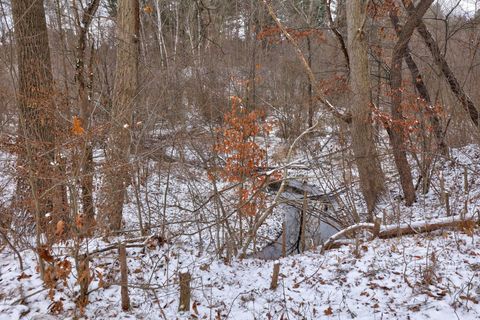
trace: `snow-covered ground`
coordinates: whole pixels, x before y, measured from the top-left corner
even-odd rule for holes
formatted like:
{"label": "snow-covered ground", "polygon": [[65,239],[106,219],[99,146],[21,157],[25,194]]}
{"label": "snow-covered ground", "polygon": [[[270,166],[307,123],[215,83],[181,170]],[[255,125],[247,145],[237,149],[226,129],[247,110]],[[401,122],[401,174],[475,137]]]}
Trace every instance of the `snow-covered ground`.
{"label": "snow-covered ground", "polygon": [[[308,319],[468,319],[480,319],[480,247],[478,243],[480,234],[478,230],[469,235],[460,231],[448,231],[363,243],[358,249],[353,245],[344,247],[321,254],[315,250],[281,259],[279,286],[276,290],[270,290],[273,261],[267,262],[253,259],[235,260],[228,264],[208,256],[198,257],[188,243],[163,246],[153,250],[130,249],[128,256],[130,290],[132,310],[128,312],[121,312],[119,287],[115,285],[100,288],[98,275],[91,285],[90,303],[86,309],[85,316],[92,319]],[[33,254],[26,254],[24,263],[28,266],[23,277],[16,261],[7,251],[0,254],[0,319],[40,319],[39,315],[48,314],[50,303],[45,290],[27,299],[23,305],[17,304],[22,289],[25,296],[37,291],[42,285],[35,268],[36,262]],[[190,313],[178,313],[178,271],[187,268],[192,275],[192,302],[195,306]],[[55,298],[64,298],[65,312],[56,318],[60,319],[73,318],[75,304],[70,300],[77,289],[73,275],[64,289],[61,284]],[[118,282],[118,265],[114,258],[95,259],[95,271],[102,274],[105,283],[111,274],[113,282]]]}
{"label": "snow-covered ground", "polygon": [[[143,223],[154,225],[168,220],[168,241],[142,247],[128,247],[129,290],[132,308],[127,313],[121,310],[119,265],[117,250],[96,254],[90,263],[92,279],[88,304],[83,317],[91,319],[398,319],[480,319],[480,260],[479,229],[444,230],[384,240],[379,239],[348,245],[321,253],[319,248],[310,248],[306,253],[281,258],[279,285],[275,290],[269,289],[274,261],[251,259],[225,259],[215,254],[217,238],[207,226],[214,225],[216,217],[215,206],[211,203],[212,185],[203,169],[186,168],[175,163],[158,168],[155,163],[150,163],[148,179],[139,181],[139,195],[131,186],[125,210],[127,239],[138,236],[138,213],[142,213]],[[445,217],[446,211],[440,196],[440,173],[449,194],[452,214],[461,214],[466,202],[469,215],[478,213],[480,202],[480,148],[471,145],[452,151],[452,160],[437,162],[430,190],[426,195],[418,194],[418,201],[411,207],[405,207],[398,199],[398,186],[392,181],[388,186],[390,193],[380,205],[379,215],[384,215],[384,223],[409,223]],[[59,282],[53,300],[62,302],[64,311],[59,314],[50,313],[52,303],[40,280],[35,253],[31,249],[19,245],[25,270],[20,270],[19,261],[8,246],[0,247],[0,320],[21,319],[73,319],[81,316],[75,302],[79,289],[75,267],[65,283]],[[323,189],[336,189],[345,179],[333,170],[344,170],[340,165],[326,163],[308,170],[290,170],[290,175],[303,178]],[[187,269],[192,275],[191,312],[179,313],[179,271]],[[277,237],[281,226],[282,213],[276,211],[260,231],[265,244]],[[120,239],[94,238],[88,242],[88,252],[108,246]],[[53,252],[54,258],[74,260],[70,257],[72,245],[67,243],[56,246]],[[353,182],[350,190],[341,195],[346,203],[356,203],[361,213],[357,187]],[[1,197],[6,201],[14,189],[7,174],[0,176],[0,186],[6,186]],[[304,163],[312,156],[298,151],[295,158]],[[0,154],[5,164],[12,165],[11,156]],[[466,167],[469,190],[464,192],[464,175]],[[329,183],[324,183],[326,174],[334,177]],[[194,160],[193,152],[185,154]],[[87,244],[83,242],[81,250],[86,250]],[[324,154],[333,152],[326,147]],[[219,183],[219,190],[227,186]],[[230,203],[225,195],[225,206]]]}

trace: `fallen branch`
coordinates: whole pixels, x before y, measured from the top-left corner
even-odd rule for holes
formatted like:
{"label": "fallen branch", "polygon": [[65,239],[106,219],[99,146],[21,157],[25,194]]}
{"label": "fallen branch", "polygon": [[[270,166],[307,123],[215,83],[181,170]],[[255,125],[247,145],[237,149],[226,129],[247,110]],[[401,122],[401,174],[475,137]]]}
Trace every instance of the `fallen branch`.
{"label": "fallen branch", "polygon": [[82,253],[90,257],[102,253],[109,251],[116,250],[118,249],[119,244],[124,244],[126,248],[142,248],[158,242],[158,244],[162,244],[163,240],[159,235],[151,235],[149,236],[145,236],[136,238],[120,240],[111,245],[101,248],[96,249],[88,252]]}
{"label": "fallen branch", "polygon": [[348,234],[357,232],[361,230],[364,230],[373,231],[375,227],[376,226],[372,223],[359,223],[351,226],[338,232],[332,236],[327,240],[323,246],[322,251],[327,250],[333,248],[336,241],[343,237],[348,235]]}
{"label": "fallen branch", "polygon": [[407,235],[425,233],[446,228],[458,228],[475,219],[475,215],[470,215],[462,218],[461,215],[451,216],[433,219],[427,221],[419,221],[412,223],[407,223],[396,225],[392,225],[382,226],[379,232],[375,230],[375,224],[371,223],[359,223],[351,226],[338,232],[329,238],[322,247],[322,252],[331,249],[336,248],[351,243],[342,238],[361,231],[368,231],[374,233],[378,233],[378,238],[385,239]]}
{"label": "fallen branch", "polygon": [[457,228],[463,225],[469,221],[473,221],[475,217],[474,215],[470,215],[466,217],[462,218],[459,214],[455,216],[452,216],[443,218],[439,218],[433,219],[427,222],[421,221],[416,222],[409,224],[391,225],[382,227],[378,237],[384,239],[407,235],[429,232],[445,228]]}
{"label": "fallen branch", "polygon": [[26,300],[27,299],[36,295],[40,293],[49,289],[50,288],[45,287],[31,293],[26,296],[20,298],[14,301],[10,304],[12,306],[20,304],[24,304]]}

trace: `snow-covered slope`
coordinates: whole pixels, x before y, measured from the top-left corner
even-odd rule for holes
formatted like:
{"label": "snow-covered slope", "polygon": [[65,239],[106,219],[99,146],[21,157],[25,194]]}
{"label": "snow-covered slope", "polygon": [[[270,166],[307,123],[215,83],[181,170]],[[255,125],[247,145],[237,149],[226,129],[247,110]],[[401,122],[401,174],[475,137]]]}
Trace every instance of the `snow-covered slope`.
{"label": "snow-covered slope", "polygon": [[[115,249],[99,254],[90,262],[93,279],[90,285],[89,303],[83,316],[89,319],[366,319],[480,319],[480,251],[478,227],[458,230],[444,230],[384,240],[378,239],[350,245],[320,253],[318,248],[311,248],[305,253],[280,259],[280,275],[278,289],[270,290],[273,262],[254,259],[226,259],[215,254],[215,237],[205,227],[215,222],[209,214],[195,209],[211,197],[211,187],[203,172],[186,174],[184,169],[171,165],[168,191],[165,182],[165,170],[156,170],[140,188],[140,202],[149,193],[151,203],[136,203],[136,196],[130,191],[130,203],[126,205],[127,229],[137,229],[136,215],[139,206],[156,214],[150,218],[154,224],[166,219],[171,238],[157,246],[128,248],[129,290],[133,309],[127,312],[121,311],[120,298],[118,253]],[[34,251],[15,242],[20,247],[25,269],[21,270],[16,256],[7,245],[0,249],[0,320],[20,319],[73,319],[81,315],[75,303],[79,289],[75,269],[64,284],[60,282],[56,289],[54,299],[63,302],[64,311],[59,314],[51,314],[51,301],[48,296],[48,290],[42,287]],[[480,150],[475,145],[452,151],[452,161],[438,161],[429,194],[420,195],[414,206],[406,208],[393,196],[399,192],[395,183],[389,185],[392,194],[380,206],[385,215],[385,223],[403,223],[424,222],[445,216],[446,212],[439,193],[439,171],[444,176],[445,188],[450,192],[451,212],[459,215],[467,203],[468,214],[477,214],[480,203]],[[179,293],[178,274],[186,268],[192,275],[192,307],[190,312],[178,313]],[[275,212],[260,231],[265,238],[281,228],[282,213]],[[60,259],[66,258],[73,263],[71,256],[72,244],[62,244],[55,247],[54,256]],[[119,240],[94,238],[87,243],[90,251],[106,247]],[[2,197],[12,194],[8,176],[3,176],[0,180],[9,190]],[[319,175],[313,170],[300,172],[312,181]],[[467,171],[469,191],[463,191],[465,167]],[[201,242],[197,230],[203,230]],[[26,297],[22,304],[21,297]]]}

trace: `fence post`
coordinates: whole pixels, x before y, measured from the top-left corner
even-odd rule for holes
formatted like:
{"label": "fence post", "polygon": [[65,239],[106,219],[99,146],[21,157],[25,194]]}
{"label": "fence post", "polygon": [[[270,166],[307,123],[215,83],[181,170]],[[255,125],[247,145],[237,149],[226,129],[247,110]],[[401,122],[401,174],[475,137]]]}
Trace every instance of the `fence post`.
{"label": "fence post", "polygon": [[447,216],[451,216],[450,200],[450,196],[449,192],[445,192],[445,203]]}
{"label": "fence post", "polygon": [[469,192],[468,173],[466,165],[464,168],[464,209],[461,216],[462,219],[466,219],[465,218],[468,213],[468,196]]}
{"label": "fence post", "polygon": [[179,311],[189,311],[190,309],[190,304],[191,290],[190,286],[191,276],[188,270],[184,269],[182,270],[181,270],[179,274],[180,292]]}
{"label": "fence post", "polygon": [[120,264],[121,282],[121,300],[122,310],[127,312],[130,308],[130,302],[128,290],[128,269],[126,257],[126,249],[125,244],[121,243],[119,243],[119,260]]}
{"label": "fence post", "polygon": [[374,227],[373,231],[374,237],[378,237],[380,230],[382,219],[380,216],[376,216],[374,220]]}
{"label": "fence post", "polygon": [[444,179],[443,172],[440,172],[440,196],[442,205],[446,205],[446,200],[445,183]]}
{"label": "fence post", "polygon": [[279,261],[275,261],[273,267],[273,271],[271,283],[270,288],[271,290],[275,290],[278,286],[278,281],[280,269],[280,263]]}

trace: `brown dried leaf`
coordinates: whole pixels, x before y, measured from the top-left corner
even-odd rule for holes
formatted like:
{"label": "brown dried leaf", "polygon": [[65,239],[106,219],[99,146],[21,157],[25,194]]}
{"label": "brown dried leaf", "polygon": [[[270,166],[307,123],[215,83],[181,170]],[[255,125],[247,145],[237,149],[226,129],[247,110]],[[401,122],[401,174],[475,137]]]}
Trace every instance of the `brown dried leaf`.
{"label": "brown dried leaf", "polygon": [[50,312],[53,314],[59,314],[63,312],[63,302],[59,300],[60,301],[55,301],[51,304],[50,308]]}
{"label": "brown dried leaf", "polygon": [[54,258],[53,257],[50,253],[48,248],[44,247],[39,247],[37,250],[38,253],[41,259],[47,262],[52,263],[54,262]]}
{"label": "brown dried leaf", "polygon": [[17,277],[17,280],[20,280],[30,278],[33,276],[31,275],[29,275],[23,272]]}
{"label": "brown dried leaf", "polygon": [[55,235],[58,237],[62,236],[65,230],[65,222],[62,220],[61,220],[57,222],[56,226]]}
{"label": "brown dried leaf", "polygon": [[331,307],[329,306],[328,308],[324,310],[324,314],[328,316],[333,315],[333,311]]}

